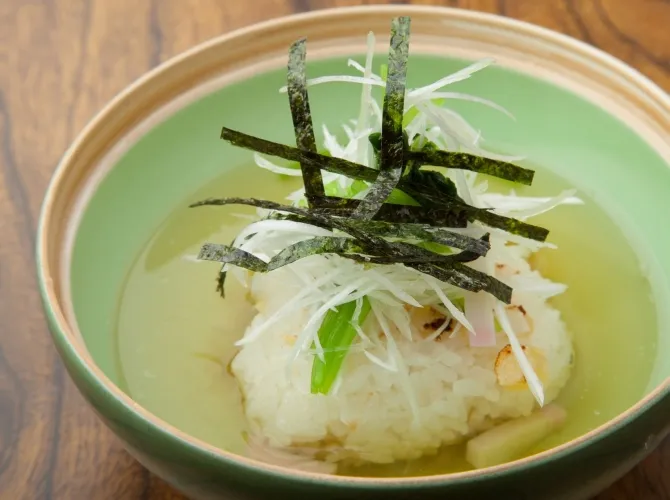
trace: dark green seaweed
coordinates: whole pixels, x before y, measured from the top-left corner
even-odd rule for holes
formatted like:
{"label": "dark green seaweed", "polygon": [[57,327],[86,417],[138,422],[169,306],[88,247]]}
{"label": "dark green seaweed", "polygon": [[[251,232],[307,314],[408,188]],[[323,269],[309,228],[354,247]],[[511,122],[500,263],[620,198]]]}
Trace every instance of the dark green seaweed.
{"label": "dark green seaweed", "polygon": [[[223,293],[226,263],[258,272],[268,272],[312,255],[331,254],[370,264],[401,264],[466,290],[487,292],[506,303],[510,303],[512,289],[495,278],[465,265],[486,254],[490,248],[489,235],[476,239],[447,230],[478,221],[484,225],[543,242],[549,233],[546,229],[469,205],[459,197],[454,183],[446,175],[421,167],[430,166],[468,170],[528,185],[532,183],[534,172],[512,164],[465,153],[443,151],[425,138],[416,138],[410,147],[407,134],[403,129],[405,92],[409,46],[409,17],[399,17],[392,22],[381,132],[370,134],[369,139],[375,152],[378,169],[317,152],[305,72],[306,39],[297,40],[290,48],[287,69],[288,95],[297,147],[279,144],[223,127],[221,137],[233,145],[297,163],[301,169],[308,209],[251,198],[227,198],[202,200],[190,206],[241,204],[253,206],[271,211],[269,217],[300,222],[333,231],[333,236],[319,236],[286,247],[267,263],[247,252],[225,245],[205,244],[198,258],[224,263],[218,279],[219,289]],[[321,169],[371,184],[362,200],[326,196]]]}
{"label": "dark green seaweed", "polygon": [[405,16],[394,19],[392,23],[388,62],[388,70],[382,118],[382,130],[380,150],[379,175],[360,204],[351,215],[353,219],[372,219],[382,206],[398,183],[402,175],[405,164],[404,156],[405,148],[403,132],[403,117],[409,43],[410,18]]}
{"label": "dark green seaweed", "polygon": [[429,263],[416,264],[411,263],[407,266],[434,277],[441,281],[446,282],[463,289],[474,292],[485,291],[507,304],[511,303],[512,293],[512,288],[498,280],[486,274],[473,269],[460,263],[452,263],[449,267],[445,268]]}
{"label": "dark green seaweed", "polygon": [[[309,220],[340,230],[356,238],[356,242],[367,255],[342,253],[341,256],[363,262],[374,263],[377,258],[379,263],[403,263],[421,272],[464,289],[476,292],[484,289],[507,304],[511,299],[511,292],[508,287],[498,280],[463,265],[458,254],[450,255],[441,255],[411,244],[389,242],[378,236],[366,232],[355,226],[356,222],[339,219],[331,216],[315,213],[311,210],[278,204],[270,201],[245,198],[223,198],[221,199],[208,199],[192,204],[191,207],[214,205],[219,206],[231,204],[245,204],[271,210],[283,211],[304,217]],[[227,246],[209,244],[215,250],[222,247],[218,252],[208,252],[212,257],[205,260],[217,260],[221,262],[234,262],[220,259],[231,258],[226,251]],[[247,268],[247,261],[240,261],[239,266]],[[250,265],[259,266],[260,273],[260,264],[254,262]]]}
{"label": "dark green seaweed", "polygon": [[[420,206],[392,204],[385,203],[381,206],[379,211],[375,214],[374,219],[382,221],[400,223],[421,223],[444,227],[463,228],[467,226],[468,216],[468,211],[460,207],[455,209],[447,206],[440,206],[432,208],[427,208]],[[361,200],[336,197],[311,198],[318,201],[312,211],[316,213],[344,217],[351,217],[360,206]]]}
{"label": "dark green seaweed", "polygon": [[[482,256],[486,255],[490,247],[489,240],[477,239],[439,227],[426,224],[402,223],[395,223],[376,220],[348,220],[347,224],[382,237],[404,240],[411,240],[431,242],[475,253]],[[330,230],[334,228],[328,225],[316,223],[298,215],[290,214],[276,214],[271,217],[277,219],[290,220],[297,222],[314,225]]]}
{"label": "dark green seaweed", "polygon": [[542,242],[546,241],[549,231],[545,228],[526,223],[522,221],[512,218],[503,216],[487,210],[479,209],[476,213],[471,215],[471,220],[477,220],[491,227],[501,229],[507,232],[521,236],[530,239]]}
{"label": "dark green seaweed", "polygon": [[[295,42],[290,48],[287,72],[287,88],[291,113],[294,126],[297,147],[302,150],[317,152],[307,88],[305,65],[306,51],[306,42],[304,38]],[[306,193],[321,195],[325,194],[322,176],[319,167],[307,161],[300,161],[300,165]]]}
{"label": "dark green seaweed", "polygon": [[534,175],[534,171],[520,167],[510,163],[465,153],[436,150],[423,150],[421,151],[412,151],[408,153],[409,159],[416,162],[421,165],[426,165],[467,170],[492,176],[526,185],[531,185]]}
{"label": "dark green seaweed", "polygon": [[231,129],[222,127],[221,138],[234,145],[260,153],[278,157],[291,161],[308,163],[312,167],[319,168],[354,179],[375,182],[379,172],[374,169],[346,160],[325,155],[310,151],[302,151],[296,148],[263,139]]}
{"label": "dark green seaweed", "polygon": [[201,249],[197,259],[202,260],[213,261],[228,264],[232,264],[256,272],[266,272],[268,267],[267,263],[250,253],[238,248],[226,245],[210,243],[205,243]]}
{"label": "dark green seaweed", "polygon": [[510,233],[541,242],[545,241],[549,233],[547,229],[515,219],[497,214],[489,210],[470,206],[466,204],[463,200],[450,197],[447,195],[431,194],[431,189],[427,189],[422,193],[419,186],[409,182],[407,183],[402,183],[402,189],[422,206],[443,207],[455,211],[461,210],[467,212],[467,217],[470,222],[477,221],[491,227],[501,229]]}
{"label": "dark green seaweed", "polygon": [[229,197],[231,198],[210,198],[191,204],[190,208],[206,206],[223,206],[233,204],[247,205],[265,209],[289,213],[302,216],[316,224],[316,225],[325,226],[342,231],[356,238],[362,243],[379,247],[387,247],[386,241],[379,237],[360,230],[355,227],[350,225],[344,220],[333,217],[328,215],[316,213],[315,211],[293,206],[283,205],[272,201],[249,198]]}
{"label": "dark green seaweed", "polygon": [[[398,185],[399,189],[416,200],[423,206],[435,206],[440,207],[437,213],[444,217],[446,208],[453,214],[467,211],[469,221],[477,220],[492,227],[538,241],[545,241],[549,233],[547,229],[493,213],[488,210],[469,206],[459,199],[454,197],[455,187],[451,181],[437,172],[418,170],[406,178],[402,178]],[[372,182],[376,180],[378,172],[374,169],[352,162],[315,153],[268,141],[223,127],[222,138],[237,146],[293,161],[303,160],[318,165],[325,170],[347,176],[354,179]],[[456,217],[456,225],[449,225],[443,217],[442,222],[434,224],[450,227],[463,227],[463,215]],[[404,214],[394,222],[429,222],[424,220],[413,221]],[[322,207],[312,198],[315,207]],[[407,206],[384,204],[402,208]],[[328,199],[324,196],[323,201]]]}
{"label": "dark green seaweed", "polygon": [[210,243],[205,243],[202,247],[197,258],[203,260],[219,262],[224,264],[218,274],[216,291],[220,293],[221,297],[225,297],[225,282],[227,275],[225,268],[227,263],[253,271],[267,272],[267,264],[252,254],[238,248],[232,246]]}
{"label": "dark green seaweed", "polygon": [[292,263],[303,258],[313,255],[326,254],[336,254],[359,253],[363,252],[363,248],[353,238],[340,237],[320,236],[296,243],[285,248],[269,261],[268,266],[268,272]]}

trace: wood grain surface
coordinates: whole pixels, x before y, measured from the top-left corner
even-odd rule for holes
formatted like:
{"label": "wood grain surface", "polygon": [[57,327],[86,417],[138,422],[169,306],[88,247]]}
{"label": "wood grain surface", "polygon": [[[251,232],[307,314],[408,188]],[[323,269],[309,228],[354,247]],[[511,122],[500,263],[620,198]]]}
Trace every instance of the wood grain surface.
{"label": "wood grain surface", "polygon": [[[34,230],[43,193],[60,156],[84,124],[115,94],[152,67],[198,43],[225,32],[255,22],[300,11],[379,2],[351,0],[222,0],[0,0],[0,500],[58,499],[127,500],[180,499],[184,498],[132,460],[91,412],[68,379],[49,338],[40,305],[33,268]],[[497,13],[534,23],[577,37],[622,59],[670,91],[670,2],[657,0],[436,0],[410,3],[454,6]],[[670,440],[628,475],[599,496],[597,500],[670,500]]]}

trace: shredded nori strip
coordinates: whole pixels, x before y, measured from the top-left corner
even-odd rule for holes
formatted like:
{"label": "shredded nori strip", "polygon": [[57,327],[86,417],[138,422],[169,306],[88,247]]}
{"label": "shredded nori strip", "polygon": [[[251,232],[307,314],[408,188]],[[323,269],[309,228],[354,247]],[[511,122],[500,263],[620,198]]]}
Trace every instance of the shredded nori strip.
{"label": "shredded nori strip", "polygon": [[488,240],[482,240],[473,238],[441,228],[423,224],[401,223],[391,223],[380,221],[359,221],[351,224],[381,236],[389,238],[411,239],[436,243],[474,253],[479,256],[486,255],[491,246]]}
{"label": "shredded nori strip", "polygon": [[[484,257],[490,248],[490,244],[487,239],[477,239],[439,227],[426,224],[402,223],[395,223],[376,220],[348,220],[347,224],[382,237],[406,240],[426,241],[475,253]],[[274,214],[271,218],[286,220],[314,225],[327,229],[333,229],[331,226],[310,221],[298,215],[290,214]]]}
{"label": "shredded nori strip", "polygon": [[466,153],[435,150],[424,150],[420,151],[412,151],[408,153],[409,159],[420,165],[427,165],[450,168],[467,170],[492,176],[526,185],[531,185],[534,175],[534,171],[517,166],[507,162],[491,159]]}
{"label": "shredded nori strip", "polygon": [[[466,228],[468,219],[468,211],[460,208],[456,209],[446,206],[442,206],[426,208],[421,206],[390,204],[384,204],[373,218],[377,220],[399,223],[420,223],[453,228]],[[334,197],[316,198],[314,213],[326,214],[343,217],[351,217],[360,206],[362,200]]]}
{"label": "shredded nori strip", "polygon": [[[469,206],[459,199],[454,199],[454,187],[452,182],[437,172],[427,171],[420,171],[407,178],[401,178],[398,188],[424,206],[438,206],[442,208],[448,207],[456,211],[464,210],[468,212],[467,218],[471,221],[477,220],[492,227],[538,241],[546,241],[549,231],[543,228],[493,213],[487,210]],[[374,182],[377,176],[377,170],[346,160],[327,156],[268,141],[223,127],[221,137],[237,146],[293,161],[306,161],[320,166],[325,170],[343,175],[358,180]],[[397,218],[389,222],[413,222],[405,218]],[[447,227],[464,227],[460,217],[457,224]],[[444,190],[440,195],[438,181],[442,185]],[[384,204],[397,208],[405,205]],[[441,176],[444,181],[439,181],[437,176]],[[312,206],[321,207],[317,202]]]}
{"label": "shredded nori strip", "polygon": [[421,272],[432,276],[441,281],[447,282],[453,285],[466,290],[476,292],[484,290],[506,304],[511,303],[512,293],[512,288],[493,277],[464,265],[456,262],[447,268],[443,268],[438,265],[428,263],[420,264],[415,264],[411,263],[407,265]]}
{"label": "shredded nori strip", "polygon": [[241,249],[232,246],[212,243],[205,243],[202,247],[197,258],[203,260],[219,262],[224,264],[217,278],[217,290],[223,298],[225,294],[224,289],[226,276],[225,265],[230,264],[253,271],[260,272],[267,272],[267,264],[263,261],[254,255]]}
{"label": "shredded nori strip", "polygon": [[[354,236],[362,233],[364,237],[358,239],[357,243],[366,255],[342,252],[337,254],[343,257],[369,263],[402,263],[421,272],[474,293],[484,289],[496,297],[509,303],[511,299],[511,289],[500,281],[483,273],[462,265],[463,260],[474,260],[474,255],[464,252],[452,255],[441,255],[411,244],[388,242],[377,236],[366,233],[355,227],[356,221],[349,221],[314,213],[309,210],[262,200],[239,198],[224,198],[220,199],[208,199],[190,205],[194,207],[212,205],[245,204],[271,210],[277,210],[304,216],[308,219],[312,219],[321,225],[328,225]],[[218,245],[225,250],[216,255],[223,255],[210,261],[224,258],[226,245]],[[308,256],[308,253],[300,253],[296,259]],[[337,248],[329,252],[318,253],[337,253]],[[288,253],[292,256],[298,255],[294,252]],[[281,266],[275,265],[273,269]],[[245,264],[240,266],[247,268]]]}
{"label": "shredded nori strip", "polygon": [[501,229],[510,233],[541,242],[545,241],[549,233],[547,229],[537,226],[515,219],[497,214],[489,210],[470,206],[460,199],[451,198],[447,196],[431,195],[429,188],[424,192],[419,191],[419,186],[417,186],[409,182],[402,184],[402,190],[423,206],[442,207],[457,211],[462,210],[467,212],[467,217],[470,222],[478,221],[491,227]]}
{"label": "shredded nori strip", "polygon": [[435,263],[442,266],[446,266],[460,262],[469,262],[477,259],[481,255],[468,251],[447,255],[435,253],[416,246],[405,243],[390,243],[393,255],[375,255],[368,252],[352,238],[329,236],[318,236],[288,246],[270,260],[267,266],[268,272],[292,263],[296,261],[313,255],[332,254],[350,258],[362,262],[381,264],[404,263]]}
{"label": "shredded nori strip", "polygon": [[[279,144],[223,127],[221,137],[233,145],[299,163],[302,173],[308,209],[250,198],[227,198],[203,200],[190,206],[245,204],[273,211],[268,217],[295,221],[335,231],[333,236],[321,236],[302,241],[285,248],[267,263],[247,252],[227,245],[205,244],[198,258],[225,263],[217,280],[222,295],[227,263],[258,272],[268,272],[312,255],[331,254],[369,264],[402,264],[441,281],[475,292],[484,290],[507,304],[511,301],[512,289],[495,278],[465,265],[486,254],[490,248],[489,235],[476,239],[449,230],[475,221],[538,241],[544,241],[549,233],[546,229],[469,205],[459,197],[455,184],[442,173],[421,168],[429,166],[468,170],[528,185],[532,183],[534,172],[510,163],[458,152],[442,151],[431,141],[415,139],[410,147],[407,134],[403,129],[405,90],[409,49],[409,17],[399,17],[392,22],[388,70],[383,108],[381,133],[370,134],[369,139],[375,152],[378,169],[317,152],[307,88],[305,67],[306,39],[297,40],[290,48],[287,70],[288,94],[297,147]],[[354,180],[368,182],[370,186],[363,200],[326,196],[321,170],[339,174]],[[432,251],[436,247],[445,251]]]}
{"label": "shredded nori strip", "polygon": [[312,167],[319,168],[351,178],[371,182],[375,181],[379,172],[374,169],[346,160],[310,151],[306,151],[270,141],[224,127],[222,127],[221,138],[234,145],[260,153],[278,157],[291,161],[308,163]]}
{"label": "shredded nori strip", "polygon": [[292,263],[303,258],[313,255],[326,254],[336,254],[359,253],[363,252],[363,248],[352,238],[340,237],[319,236],[293,244],[285,248],[269,261],[268,266],[268,272]]}
{"label": "shredded nori strip", "polygon": [[[295,42],[290,48],[287,72],[287,87],[291,113],[294,126],[297,147],[302,150],[317,152],[312,120],[308,96],[305,66],[306,50],[306,41],[304,38]],[[306,161],[299,161],[306,193],[321,195],[325,194],[321,172],[318,166]]]}
{"label": "shredded nori strip", "polygon": [[391,30],[391,37],[388,60],[388,70],[382,118],[382,130],[380,150],[379,175],[360,204],[351,215],[352,218],[365,219],[372,219],[379,210],[398,183],[402,175],[405,164],[404,157],[405,147],[403,131],[403,117],[409,43],[410,18],[405,16],[393,19]]}
{"label": "shredded nori strip", "polygon": [[267,263],[250,253],[235,247],[219,244],[205,243],[199,252],[198,259],[201,260],[214,261],[226,264],[232,264],[252,271],[263,272],[267,271]]}
{"label": "shredded nori strip", "polygon": [[293,206],[283,205],[272,201],[249,198],[229,197],[231,198],[210,198],[191,204],[190,208],[205,206],[222,206],[232,204],[238,204],[252,206],[269,210],[273,210],[300,215],[308,219],[321,226],[325,225],[344,232],[356,238],[362,243],[386,248],[387,244],[385,240],[377,236],[367,233],[347,224],[346,221],[325,215],[317,213],[315,211]]}

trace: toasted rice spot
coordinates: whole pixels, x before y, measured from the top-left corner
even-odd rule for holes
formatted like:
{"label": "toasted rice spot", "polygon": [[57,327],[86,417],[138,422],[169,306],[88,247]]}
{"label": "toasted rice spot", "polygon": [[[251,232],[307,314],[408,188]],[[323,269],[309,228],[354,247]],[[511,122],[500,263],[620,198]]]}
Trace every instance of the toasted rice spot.
{"label": "toasted rice spot", "polygon": [[[499,385],[503,387],[512,388],[525,388],[527,385],[525,377],[513,353],[511,345],[507,343],[499,352],[496,358],[494,366],[494,370]],[[530,363],[540,379],[544,378],[546,361],[541,353],[536,349],[522,345],[522,348]]]}
{"label": "toasted rice spot", "polygon": [[[413,307],[409,311],[412,324],[415,330],[422,338],[426,338],[442,327],[447,320],[447,316],[430,306],[426,306],[421,308]],[[456,326],[457,322],[450,317],[448,327],[434,340],[439,341],[443,333],[449,333],[453,331]]]}

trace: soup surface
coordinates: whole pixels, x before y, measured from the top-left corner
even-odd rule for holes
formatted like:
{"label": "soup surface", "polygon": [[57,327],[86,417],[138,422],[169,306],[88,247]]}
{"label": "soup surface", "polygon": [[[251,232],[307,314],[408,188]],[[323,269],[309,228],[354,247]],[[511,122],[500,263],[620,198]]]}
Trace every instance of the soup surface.
{"label": "soup surface", "polygon": [[[227,281],[225,300],[214,291],[218,264],[193,261],[204,241],[228,243],[255,213],[252,208],[236,206],[217,209],[188,209],[189,202],[212,196],[252,196],[280,201],[299,185],[293,180],[250,166],[229,171],[178,203],[137,257],[128,274],[119,302],[116,330],[117,361],[125,389],[132,398],[159,417],[187,433],[228,451],[244,454],[245,419],[236,382],[225,368],[237,351],[234,345],[254,315],[244,296],[244,291],[233,277]],[[599,426],[636,402],[644,393],[653,366],[657,336],[656,319],[650,287],[641,272],[639,262],[618,226],[592,201],[579,192],[586,203],[581,206],[562,206],[531,220],[551,230],[549,240],[559,246],[557,250],[544,249],[532,257],[532,265],[548,278],[569,285],[566,293],[551,300],[561,312],[574,339],[576,360],[572,376],[557,401],[569,412],[565,428],[547,438],[529,453],[534,453],[564,443]],[[374,476],[414,476],[462,471],[472,468],[464,459],[464,446],[445,447],[439,455],[393,465],[340,468],[340,474]],[[549,196],[569,187],[565,181],[548,171],[538,168],[533,188],[516,189],[519,194]]]}

